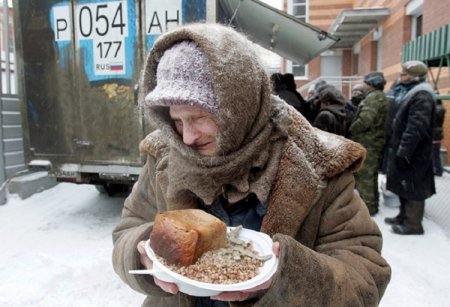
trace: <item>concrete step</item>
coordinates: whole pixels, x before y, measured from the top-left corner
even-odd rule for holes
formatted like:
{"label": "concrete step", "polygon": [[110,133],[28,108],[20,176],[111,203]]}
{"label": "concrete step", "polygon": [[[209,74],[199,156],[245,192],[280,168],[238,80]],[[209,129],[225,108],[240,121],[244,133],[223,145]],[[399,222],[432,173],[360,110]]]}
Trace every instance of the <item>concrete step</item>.
{"label": "concrete step", "polygon": [[6,189],[11,194],[17,194],[21,199],[25,199],[31,196],[36,193],[41,192],[54,186],[58,183],[55,178],[50,176],[47,171],[38,171],[24,174],[10,179]]}

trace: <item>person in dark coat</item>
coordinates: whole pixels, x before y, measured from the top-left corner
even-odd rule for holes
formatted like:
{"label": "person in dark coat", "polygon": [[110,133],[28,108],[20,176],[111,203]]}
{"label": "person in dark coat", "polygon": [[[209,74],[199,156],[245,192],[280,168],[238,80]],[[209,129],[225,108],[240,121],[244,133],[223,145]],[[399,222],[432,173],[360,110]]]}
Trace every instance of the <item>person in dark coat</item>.
{"label": "person in dark coat", "polygon": [[282,76],[287,89],[287,90],[293,93],[301,103],[303,105],[305,102],[304,98],[301,95],[297,90],[296,88],[297,88],[295,81],[294,75],[290,73],[286,73]]}
{"label": "person in dark coat", "polygon": [[342,92],[332,85],[326,84],[317,88],[317,100],[319,104],[319,111],[313,122],[313,126],[322,130],[339,135],[345,136],[346,132],[346,114],[345,107],[346,99],[343,95]]}
{"label": "person in dark coat", "polygon": [[399,106],[392,125],[392,132],[387,172],[387,189],[398,195],[400,200],[400,212],[396,217],[384,219],[386,223],[391,224],[394,233],[403,235],[416,234],[424,234],[422,220],[424,213],[425,200],[436,193],[432,163],[432,132],[435,107],[434,95],[431,85],[425,82],[428,67],[420,61],[408,61],[402,65],[402,70],[400,74],[400,82],[393,90],[395,102]]}
{"label": "person in dark coat", "polygon": [[441,99],[436,99],[436,108],[434,121],[433,126],[433,160],[432,158],[433,166],[433,170],[434,174],[438,176],[442,176],[443,172],[443,168],[440,157],[440,151],[442,139],[444,138],[443,127],[445,116],[446,110],[442,103]]}
{"label": "person in dark coat", "polygon": [[302,95],[299,95],[301,94],[295,95],[295,93],[288,89],[288,86],[282,73],[275,73],[271,75],[271,80],[273,89],[273,93],[279,97],[290,105],[294,107],[298,112],[302,113],[302,101],[304,105],[304,99],[301,100],[297,97]]}
{"label": "person in dark coat", "polygon": [[327,84],[328,83],[324,80],[320,80],[308,87],[308,92],[303,110],[304,110],[304,116],[308,121],[308,122],[312,124],[318,113],[320,108],[320,104],[317,93],[319,88]]}

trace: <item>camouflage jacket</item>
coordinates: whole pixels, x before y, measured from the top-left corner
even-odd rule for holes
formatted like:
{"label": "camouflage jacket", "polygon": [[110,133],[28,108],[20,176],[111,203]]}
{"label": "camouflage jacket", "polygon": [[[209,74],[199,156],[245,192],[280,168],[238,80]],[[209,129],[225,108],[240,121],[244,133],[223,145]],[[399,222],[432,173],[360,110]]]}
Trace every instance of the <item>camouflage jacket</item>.
{"label": "camouflage jacket", "polygon": [[349,129],[351,139],[361,144],[367,148],[382,148],[384,143],[385,129],[385,124],[388,108],[387,99],[384,93],[378,89],[369,93],[363,101],[359,105],[354,119]]}

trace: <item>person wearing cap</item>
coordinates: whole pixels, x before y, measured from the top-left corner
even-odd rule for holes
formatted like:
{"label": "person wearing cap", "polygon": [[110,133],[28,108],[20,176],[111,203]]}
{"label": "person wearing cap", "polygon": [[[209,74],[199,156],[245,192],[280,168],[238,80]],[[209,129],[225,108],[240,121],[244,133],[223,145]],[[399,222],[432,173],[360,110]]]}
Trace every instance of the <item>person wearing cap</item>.
{"label": "person wearing cap", "polygon": [[330,84],[326,84],[317,88],[317,102],[319,106],[319,111],[312,124],[313,126],[325,131],[336,134],[341,136],[345,136],[347,131],[346,126],[346,108],[345,110],[346,99],[342,92],[334,86]]}
{"label": "person wearing cap", "polygon": [[355,117],[358,106],[364,97],[365,95],[364,88],[363,84],[357,84],[352,88],[351,98],[349,102],[348,100],[345,104],[346,119],[345,120],[346,130],[345,137],[350,138],[350,134],[349,129]]}
{"label": "person wearing cap", "polygon": [[304,98],[301,95],[297,90],[297,86],[296,84],[294,75],[291,73],[286,73],[282,75],[282,77],[287,88],[287,90],[293,93],[301,103],[303,105],[305,102]]}
{"label": "person wearing cap", "polygon": [[279,73],[273,73],[271,76],[271,80],[273,91],[273,93],[295,108],[298,112],[302,113],[302,109],[304,105],[305,101],[303,99],[301,100],[297,97],[301,94],[296,95],[292,90],[288,89],[288,86],[286,82],[283,74]]}
{"label": "person wearing cap", "polygon": [[308,122],[312,124],[318,113],[320,108],[320,103],[318,100],[317,90],[328,83],[324,80],[320,80],[315,83],[310,86],[309,86],[302,114],[304,115],[304,116],[308,121]]}
{"label": "person wearing cap", "polygon": [[396,111],[392,127],[392,133],[390,139],[386,180],[386,188],[399,196],[400,202],[399,214],[394,217],[385,218],[385,222],[392,225],[393,232],[402,235],[424,234],[422,222],[424,214],[425,200],[435,193],[435,186],[432,162],[432,141],[433,119],[435,108],[434,94],[431,85],[425,81],[428,69],[424,63],[419,61],[409,61],[402,64],[399,82],[394,87],[391,92],[396,104]]}
{"label": "person wearing cap", "polygon": [[385,128],[385,123],[388,106],[386,96],[383,91],[386,83],[383,73],[379,72],[372,72],[364,75],[364,87],[363,91],[367,94],[359,105],[354,119],[349,129],[350,133],[351,139],[363,145],[367,151],[366,159],[361,169],[355,174],[356,182],[356,187],[367,206],[370,214],[372,216],[378,213],[379,207],[378,176],[378,170],[381,159],[384,142]]}
{"label": "person wearing cap", "polygon": [[363,83],[358,83],[352,88],[351,97],[350,101],[352,105],[356,108],[358,107],[360,103],[364,98],[366,94],[365,92],[365,88]]}
{"label": "person wearing cap", "polygon": [[[364,147],[356,143],[313,128],[293,107],[271,93],[270,79],[251,42],[244,36],[231,28],[217,24],[191,24],[175,29],[160,36],[148,56],[140,84],[139,102],[144,109],[154,130],[140,143],[140,151],[148,157],[139,178],[125,202],[120,222],[113,232],[113,267],[122,280],[133,289],[148,296],[143,306],[330,306],[334,305],[349,306],[357,305],[376,306],[380,301],[390,279],[391,268],[381,255],[382,239],[379,228],[369,215],[362,200],[354,190],[354,178],[352,172],[359,168],[365,155]],[[250,289],[243,291],[224,292],[212,297],[194,297],[180,292],[176,284],[168,283],[150,275],[129,274],[129,270],[152,268],[153,264],[144,251],[144,244],[151,232],[155,215],[162,211],[189,208],[201,209],[219,218],[229,226],[239,226],[268,234],[273,240],[273,249],[278,258],[277,270],[270,279]]]}

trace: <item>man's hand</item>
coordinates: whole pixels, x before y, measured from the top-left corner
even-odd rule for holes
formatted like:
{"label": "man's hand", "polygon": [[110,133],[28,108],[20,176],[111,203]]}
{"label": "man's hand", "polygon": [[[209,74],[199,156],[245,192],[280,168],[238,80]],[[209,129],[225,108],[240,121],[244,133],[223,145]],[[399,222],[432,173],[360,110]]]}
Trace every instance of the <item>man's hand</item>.
{"label": "man's hand", "polygon": [[[214,300],[227,301],[244,301],[253,298],[262,296],[272,285],[272,278],[262,284],[257,286],[253,288],[242,291],[237,291],[223,292],[218,295],[210,297]],[[279,257],[280,251],[280,247],[279,242],[274,242],[272,249],[276,257]]]}
{"label": "man's hand", "polygon": [[[140,254],[140,260],[143,266],[148,269],[152,269],[153,268],[153,264],[152,260],[148,257],[145,251],[145,241],[140,241],[137,246],[137,249]],[[173,283],[168,283],[161,280],[153,276],[155,284],[159,286],[163,291],[173,294],[177,294],[179,290],[178,289],[177,285]]]}

